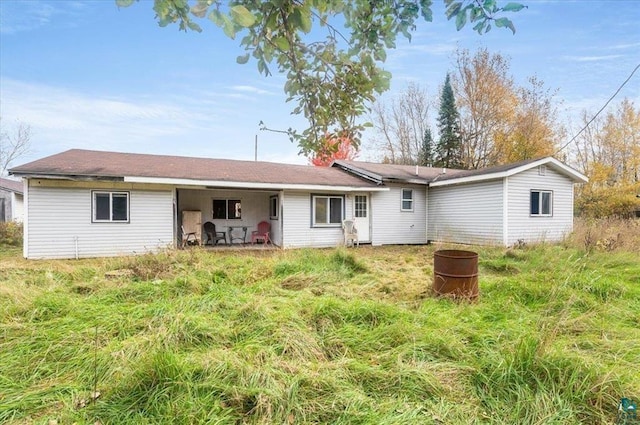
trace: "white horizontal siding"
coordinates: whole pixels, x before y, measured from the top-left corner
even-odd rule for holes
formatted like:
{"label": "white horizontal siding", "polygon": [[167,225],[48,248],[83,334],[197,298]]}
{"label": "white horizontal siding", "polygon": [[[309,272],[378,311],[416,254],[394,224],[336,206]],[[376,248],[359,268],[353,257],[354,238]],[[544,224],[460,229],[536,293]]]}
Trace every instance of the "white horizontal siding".
{"label": "white horizontal siding", "polygon": [[[422,185],[388,185],[391,190],[382,192],[373,192],[371,198],[372,230],[371,239],[372,245],[397,244],[423,244],[427,242],[426,225],[426,187]],[[413,211],[401,211],[401,203],[402,189],[413,189]]]}
{"label": "white horizontal siding", "polygon": [[[538,175],[538,168],[531,169],[515,175],[508,178],[508,197],[509,201],[508,212],[508,236],[507,241],[510,246],[520,240],[531,243],[546,241],[560,241],[564,236],[572,231],[573,223],[573,182],[568,178],[547,166],[545,175]],[[530,193],[531,189],[538,190],[552,191],[553,213],[552,217],[530,217]]]}
{"label": "white horizontal siding", "polygon": [[[298,192],[284,191],[282,198],[282,229],[283,247],[287,248],[306,247],[334,247],[343,243],[344,239],[341,226],[337,227],[311,227],[311,194],[308,192]],[[345,200],[346,217],[352,217],[352,203]],[[345,194],[334,194],[331,195],[342,196]]]}
{"label": "white horizontal siding", "polygon": [[27,209],[28,229],[25,244],[25,255],[29,258],[74,258],[76,254],[76,243],[78,257],[94,257],[144,253],[173,245],[173,197],[171,191],[152,191],[130,190],[130,223],[92,223],[92,191],[87,188],[65,188],[29,186]]}
{"label": "white horizontal siding", "polygon": [[428,240],[448,242],[475,244],[503,244],[503,179],[493,180],[493,181],[429,188],[428,193]]}

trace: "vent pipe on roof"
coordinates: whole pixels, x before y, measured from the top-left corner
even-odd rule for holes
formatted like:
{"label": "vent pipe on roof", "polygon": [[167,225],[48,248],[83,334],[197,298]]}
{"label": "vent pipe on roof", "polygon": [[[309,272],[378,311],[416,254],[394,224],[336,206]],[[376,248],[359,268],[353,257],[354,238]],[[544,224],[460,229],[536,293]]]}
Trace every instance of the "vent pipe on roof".
{"label": "vent pipe on roof", "polygon": [[442,174],[446,174],[446,168],[443,167],[442,172]]}
{"label": "vent pipe on roof", "polygon": [[415,172],[416,176],[419,175],[419,168],[417,164],[416,165]]}

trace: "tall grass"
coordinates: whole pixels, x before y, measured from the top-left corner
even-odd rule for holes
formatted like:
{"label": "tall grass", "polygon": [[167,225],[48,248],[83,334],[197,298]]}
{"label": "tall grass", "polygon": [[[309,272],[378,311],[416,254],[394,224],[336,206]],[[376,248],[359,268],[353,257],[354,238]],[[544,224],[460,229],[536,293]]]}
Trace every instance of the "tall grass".
{"label": "tall grass", "polygon": [[580,218],[576,220],[573,233],[568,237],[566,243],[572,246],[589,251],[595,250],[608,252],[617,251],[634,251],[640,253],[640,219],[635,218],[631,219],[611,218],[596,219]]}
{"label": "tall grass", "polygon": [[[333,423],[340,424],[557,424],[613,423],[621,396],[640,400],[640,261],[636,253],[544,245],[512,250],[480,248],[480,298],[472,304],[431,296],[434,247],[424,246],[295,251],[221,252],[194,249],[128,258],[32,262],[21,259],[17,251],[0,257],[0,405],[0,423],[74,423],[129,424],[152,423],[277,424]],[[101,396],[93,400],[94,381]]]}

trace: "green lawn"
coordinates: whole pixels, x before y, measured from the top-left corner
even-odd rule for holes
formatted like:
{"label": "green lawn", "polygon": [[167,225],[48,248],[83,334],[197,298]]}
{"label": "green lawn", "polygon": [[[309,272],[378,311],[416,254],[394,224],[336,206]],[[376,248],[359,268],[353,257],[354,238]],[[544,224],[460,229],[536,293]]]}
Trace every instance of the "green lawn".
{"label": "green lawn", "polygon": [[[117,424],[201,423],[222,424],[592,424],[615,423],[617,404],[623,396],[640,402],[640,255],[629,252],[585,252],[562,246],[543,246],[520,249],[476,248],[480,255],[480,297],[474,304],[431,296],[434,246],[397,247],[319,250],[211,252],[198,249],[124,258],[66,261],[25,261],[18,249],[0,247],[0,423]],[[101,395],[92,403],[94,386]]]}

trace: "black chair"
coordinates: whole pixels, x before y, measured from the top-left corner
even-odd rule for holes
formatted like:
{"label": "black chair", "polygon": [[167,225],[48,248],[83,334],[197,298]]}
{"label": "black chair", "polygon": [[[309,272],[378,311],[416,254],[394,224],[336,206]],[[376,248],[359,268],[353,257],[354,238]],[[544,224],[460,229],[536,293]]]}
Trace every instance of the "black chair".
{"label": "black chair", "polygon": [[207,237],[205,244],[206,246],[211,240],[211,245],[215,246],[220,241],[224,241],[224,245],[228,245],[226,234],[226,232],[220,232],[216,231],[215,223],[211,222],[204,222],[204,230]]}

